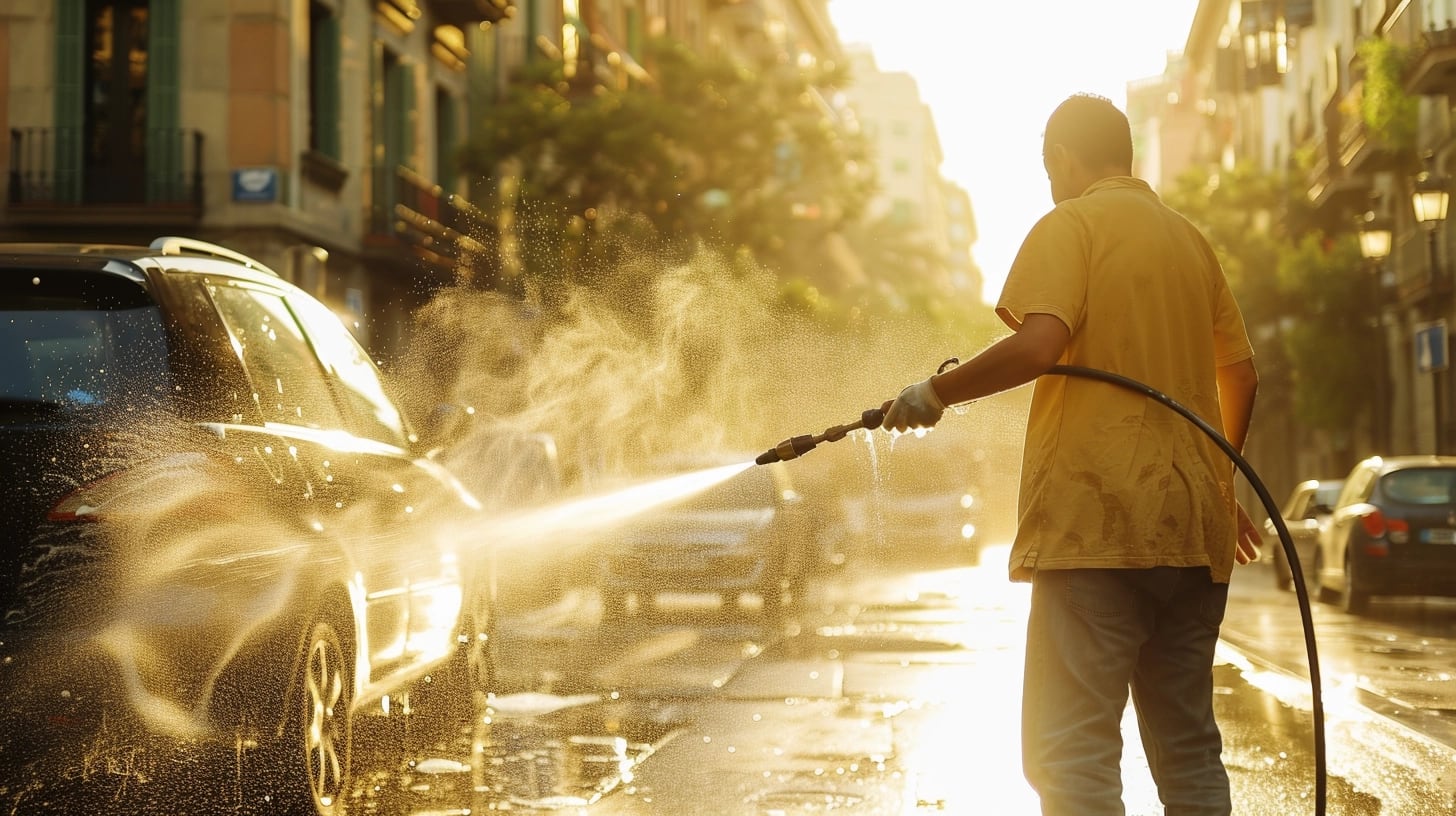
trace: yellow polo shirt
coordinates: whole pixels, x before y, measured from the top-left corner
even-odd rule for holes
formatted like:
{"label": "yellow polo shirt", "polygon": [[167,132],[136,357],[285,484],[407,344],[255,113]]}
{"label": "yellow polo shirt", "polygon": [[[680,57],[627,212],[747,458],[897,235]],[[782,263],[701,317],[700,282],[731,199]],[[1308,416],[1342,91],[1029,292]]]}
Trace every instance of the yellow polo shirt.
{"label": "yellow polo shirt", "polygon": [[[1161,403],[1121,386],[1085,378],[1049,375],[1036,380],[1029,414],[1020,487],[1019,524],[1008,566],[1012,581],[1029,580],[1034,569],[1208,566],[1215,581],[1228,582],[1234,561],[1235,527],[1232,462],[1201,430]],[[1193,225],[1163,203],[1144,181],[1129,177],[1103,179],[1075,199],[1062,202],[1032,228],[1013,263],[996,312],[1014,330],[1033,312],[1055,316],[1070,328],[1070,342],[1060,362],[1118,373],[1162,391],[1221,431],[1215,368],[1253,357],[1240,312],[1212,249]]]}

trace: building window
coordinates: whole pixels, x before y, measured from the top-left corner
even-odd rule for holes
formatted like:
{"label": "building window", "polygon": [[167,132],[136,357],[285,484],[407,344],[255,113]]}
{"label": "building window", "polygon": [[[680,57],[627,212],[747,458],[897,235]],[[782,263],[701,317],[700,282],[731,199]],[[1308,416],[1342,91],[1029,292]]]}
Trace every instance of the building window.
{"label": "building window", "polygon": [[910,170],[910,163],[908,159],[904,158],[895,158],[892,162],[892,168],[894,173],[902,175],[904,174],[908,174]]}
{"label": "building window", "polygon": [[340,30],[338,19],[329,8],[318,2],[311,2],[309,18],[310,31],[309,82],[309,149],[335,160],[342,159],[340,131]]}
{"label": "building window", "polygon": [[891,202],[890,218],[893,223],[902,225],[913,223],[915,219],[915,209],[914,205],[911,201],[904,199],[896,199]]}

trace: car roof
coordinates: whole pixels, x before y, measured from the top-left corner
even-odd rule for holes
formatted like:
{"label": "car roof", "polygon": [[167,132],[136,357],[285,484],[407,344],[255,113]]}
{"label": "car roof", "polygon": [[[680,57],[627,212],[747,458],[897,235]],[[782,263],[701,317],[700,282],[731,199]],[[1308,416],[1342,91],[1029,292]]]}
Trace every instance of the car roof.
{"label": "car roof", "polygon": [[1373,457],[1369,460],[1381,473],[1413,467],[1456,467],[1456,456],[1436,455],[1426,455],[1408,455],[1385,457]]}
{"label": "car roof", "polygon": [[255,281],[276,284],[284,281],[276,272],[252,258],[228,248],[194,239],[163,235],[147,246],[103,243],[0,243],[0,267],[42,264],[51,268],[62,267],[119,274],[145,284],[144,270],[173,271],[183,268],[192,271],[234,276]]}

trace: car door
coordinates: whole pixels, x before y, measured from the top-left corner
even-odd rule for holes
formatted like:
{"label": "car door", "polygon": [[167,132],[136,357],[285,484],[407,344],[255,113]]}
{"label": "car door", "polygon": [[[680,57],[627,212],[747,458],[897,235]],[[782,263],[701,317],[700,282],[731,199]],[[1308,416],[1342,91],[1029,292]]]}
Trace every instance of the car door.
{"label": "car door", "polygon": [[339,401],[342,425],[356,443],[347,460],[354,466],[348,480],[370,493],[370,546],[398,565],[405,583],[407,611],[401,651],[407,662],[418,662],[443,655],[454,645],[466,581],[474,575],[489,572],[478,562],[487,556],[484,551],[462,552],[459,548],[479,539],[449,525],[464,524],[471,500],[460,484],[442,465],[410,453],[411,437],[403,412],[389,393],[375,364],[338,318],[322,303],[299,292],[287,296],[287,303],[298,318]]}
{"label": "car door", "polygon": [[316,592],[319,585],[350,586],[357,608],[361,601],[365,616],[354,622],[372,674],[391,672],[407,661],[407,637],[409,617],[408,574],[403,558],[391,557],[388,546],[378,543],[375,514],[390,512],[377,502],[397,503],[388,490],[382,496],[377,485],[379,478],[389,479],[386,471],[374,471],[363,452],[369,445],[346,431],[344,417],[322,366],[280,291],[244,281],[214,279],[208,288],[252,384],[253,397],[264,424],[252,430],[302,471],[304,483],[299,490],[299,504],[290,510],[304,515],[304,524],[319,533],[305,575],[297,576],[305,592]]}

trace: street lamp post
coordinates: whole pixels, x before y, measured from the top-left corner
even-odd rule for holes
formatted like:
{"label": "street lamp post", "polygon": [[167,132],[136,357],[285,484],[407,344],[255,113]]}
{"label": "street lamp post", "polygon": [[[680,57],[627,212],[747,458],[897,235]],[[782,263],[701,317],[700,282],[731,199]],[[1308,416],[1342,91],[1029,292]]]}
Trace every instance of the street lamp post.
{"label": "street lamp post", "polygon": [[[1450,198],[1448,179],[1435,171],[1433,157],[1429,153],[1425,156],[1426,168],[1416,176],[1412,190],[1412,203],[1416,221],[1427,231],[1429,262],[1429,287],[1434,305],[1436,296],[1443,296],[1450,292],[1449,277],[1439,264],[1438,233],[1447,216]],[[1444,453],[1444,392],[1446,377],[1444,371],[1432,370],[1432,380],[1435,453]]]}
{"label": "street lamp post", "polygon": [[1376,327],[1379,333],[1377,349],[1375,408],[1373,417],[1375,442],[1382,453],[1390,453],[1390,426],[1389,347],[1384,315],[1388,282],[1384,262],[1391,252],[1393,240],[1393,227],[1391,219],[1379,216],[1373,211],[1368,211],[1357,224],[1360,249],[1363,257],[1371,263],[1375,291]]}

